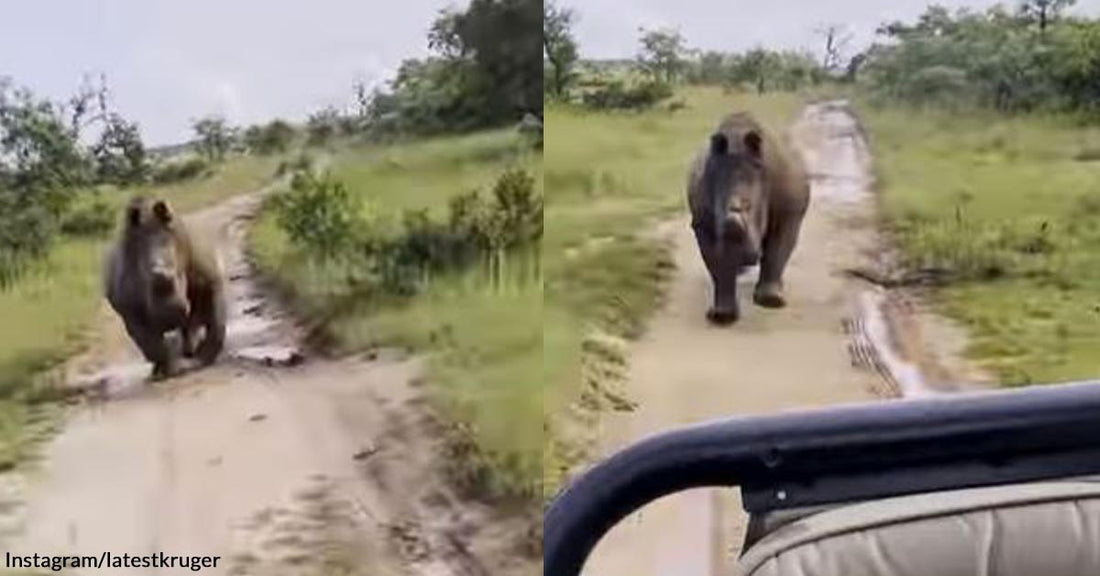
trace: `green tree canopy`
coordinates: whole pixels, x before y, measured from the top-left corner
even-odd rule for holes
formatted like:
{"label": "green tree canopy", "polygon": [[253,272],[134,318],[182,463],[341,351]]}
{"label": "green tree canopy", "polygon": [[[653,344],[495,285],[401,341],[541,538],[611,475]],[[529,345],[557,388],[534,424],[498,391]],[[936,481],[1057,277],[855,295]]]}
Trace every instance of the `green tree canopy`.
{"label": "green tree canopy", "polygon": [[685,40],[679,31],[668,29],[647,30],[643,28],[640,32],[640,40],[641,48],[637,58],[639,68],[656,80],[668,83],[675,83],[686,69],[687,65],[686,55],[687,51]]}
{"label": "green tree canopy", "polygon": [[575,68],[579,58],[577,43],[573,37],[572,30],[577,14],[571,9],[560,6],[552,0],[546,0],[543,22],[543,40],[544,56],[552,68],[547,89],[552,96],[560,97],[567,93],[576,77]]}
{"label": "green tree canopy", "polygon": [[256,154],[265,155],[284,152],[289,148],[295,136],[295,129],[288,123],[280,119],[276,119],[264,125],[255,125],[248,128],[242,136],[245,144],[249,151]]}
{"label": "green tree canopy", "polygon": [[236,138],[236,130],[221,116],[209,116],[193,122],[193,129],[198,139],[197,146],[200,153],[211,161],[221,161],[233,146]]}

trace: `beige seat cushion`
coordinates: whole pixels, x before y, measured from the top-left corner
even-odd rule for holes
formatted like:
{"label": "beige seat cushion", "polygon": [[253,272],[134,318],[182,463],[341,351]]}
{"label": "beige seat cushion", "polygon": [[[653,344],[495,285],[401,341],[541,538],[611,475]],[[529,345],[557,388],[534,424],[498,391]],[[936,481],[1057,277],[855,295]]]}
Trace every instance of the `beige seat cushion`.
{"label": "beige seat cushion", "polygon": [[1100,576],[1100,481],[1087,479],[952,491],[886,499],[834,508],[787,523],[762,538],[744,553],[738,565],[743,576]]}

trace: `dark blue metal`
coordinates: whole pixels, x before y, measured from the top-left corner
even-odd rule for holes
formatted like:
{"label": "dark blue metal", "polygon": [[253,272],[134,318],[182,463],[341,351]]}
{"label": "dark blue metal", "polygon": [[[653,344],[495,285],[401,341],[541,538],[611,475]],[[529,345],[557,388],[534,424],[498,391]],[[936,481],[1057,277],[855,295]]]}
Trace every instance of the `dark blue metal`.
{"label": "dark blue metal", "polygon": [[699,425],[651,437],[594,466],[559,494],[544,514],[544,576],[577,576],[598,540],[622,518],[646,504],[668,494],[701,487],[741,487],[746,510],[753,514],[812,504],[829,504],[941,490],[1100,474],[1100,381],[1007,391],[975,393],[916,400],[900,400],[775,415],[738,418]]}

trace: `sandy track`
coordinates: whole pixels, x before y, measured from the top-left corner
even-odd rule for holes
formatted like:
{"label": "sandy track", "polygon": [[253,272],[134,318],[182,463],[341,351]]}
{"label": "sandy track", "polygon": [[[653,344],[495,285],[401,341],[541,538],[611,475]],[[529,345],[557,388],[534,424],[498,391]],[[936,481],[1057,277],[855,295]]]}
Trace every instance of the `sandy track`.
{"label": "sandy track", "polygon": [[[231,310],[226,357],[216,365],[153,385],[144,381],[149,369],[126,337],[117,318],[106,309],[89,351],[71,363],[70,381],[87,390],[92,399],[72,412],[61,432],[45,447],[40,463],[28,471],[0,476],[0,550],[21,554],[150,554],[222,556],[217,568],[204,574],[324,574],[477,576],[521,573],[530,566],[514,548],[522,533],[514,519],[501,519],[491,509],[460,500],[440,477],[436,455],[439,430],[420,389],[421,360],[385,350],[344,360],[313,357],[298,346],[302,335],[295,322],[258,288],[243,252],[245,226],[263,198],[261,192],[237,197],[186,219],[199,235],[217,240],[230,282]],[[124,574],[135,570],[76,571],[72,574]],[[142,574],[183,574],[187,570],[149,569]]]}
{"label": "sandy track", "polygon": [[[631,348],[627,395],[639,405],[634,412],[606,417],[601,436],[605,454],[646,436],[679,425],[740,414],[770,413],[786,409],[862,400],[886,394],[884,381],[871,362],[859,363],[860,349],[875,356],[850,333],[859,325],[863,288],[841,272],[860,263],[875,241],[868,152],[857,122],[842,104],[824,104],[807,107],[790,134],[806,161],[813,182],[811,207],[786,277],[790,307],[776,312],[752,306],[745,294],[751,294],[752,274],[742,279],[744,318],[731,328],[709,327],[704,318],[711,285],[686,220],[670,225],[678,271],[668,289],[667,302],[651,323],[647,334]],[[721,573],[739,546],[745,528],[742,513],[734,491],[698,490],[666,498],[623,520],[598,547],[585,572],[587,576],[707,576]]]}

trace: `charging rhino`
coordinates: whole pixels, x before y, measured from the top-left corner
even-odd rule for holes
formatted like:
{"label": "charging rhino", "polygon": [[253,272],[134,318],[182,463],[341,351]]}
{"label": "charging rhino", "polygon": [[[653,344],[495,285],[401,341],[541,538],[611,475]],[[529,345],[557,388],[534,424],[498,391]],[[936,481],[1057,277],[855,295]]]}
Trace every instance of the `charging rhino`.
{"label": "charging rhino", "polygon": [[749,113],[733,113],[724,119],[693,163],[688,179],[687,194],[693,229],[702,257],[714,284],[714,299],[706,317],[716,324],[731,324],[740,318],[736,278],[747,267],[759,264],[760,272],[753,299],[758,306],[778,308],[786,305],[783,289],[783,274],[798,239],[802,222],[810,201],[809,182],[798,159],[787,154]]}
{"label": "charging rhino", "polygon": [[[169,346],[165,335],[178,330],[182,338],[184,356],[197,356],[205,364],[213,363],[223,349],[226,331],[225,281],[214,253],[189,235],[184,224],[172,211],[166,202],[138,196],[132,199],[126,209],[126,217],[120,237],[107,258],[104,275],[106,298],[124,322],[127,332],[153,367],[153,377],[166,377],[177,371],[178,353]],[[202,343],[195,344],[201,329]]]}

